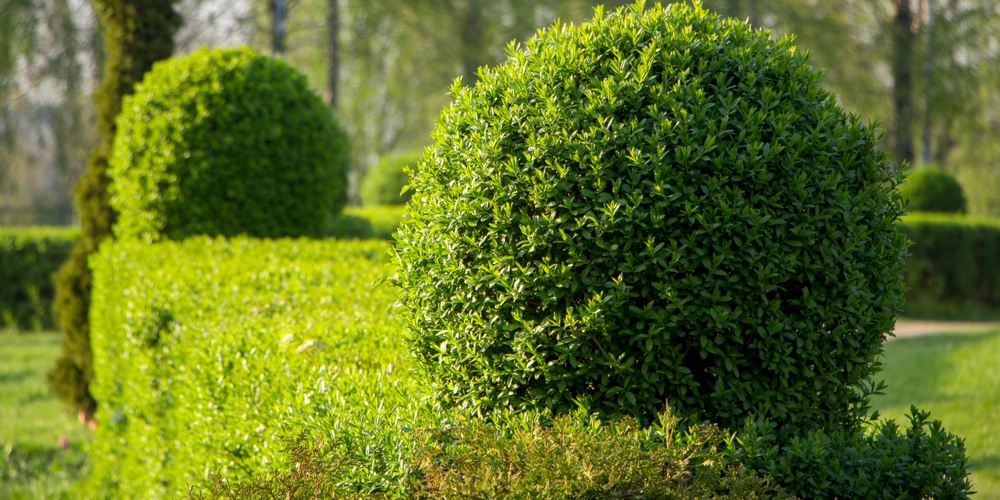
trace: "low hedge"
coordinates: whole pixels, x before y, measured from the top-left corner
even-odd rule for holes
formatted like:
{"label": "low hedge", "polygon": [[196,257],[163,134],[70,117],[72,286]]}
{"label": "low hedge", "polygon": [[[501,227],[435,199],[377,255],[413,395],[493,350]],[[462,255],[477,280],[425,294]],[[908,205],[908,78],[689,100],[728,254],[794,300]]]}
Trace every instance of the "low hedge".
{"label": "low hedge", "polygon": [[34,331],[54,328],[51,308],[54,292],[52,275],[68,257],[80,234],[78,229],[48,227],[0,228],[0,327],[12,327],[17,329]]}
{"label": "low hedge", "polygon": [[882,420],[857,428],[815,431],[786,440],[776,438],[767,422],[752,422],[730,442],[729,453],[730,460],[740,463],[751,472],[768,476],[788,493],[798,498],[811,499],[831,498],[898,499],[948,498],[953,499],[969,498],[973,492],[969,477],[969,464],[963,440],[945,430],[940,421],[930,419],[930,414],[911,406],[908,426],[900,426],[892,420]]}
{"label": "low hedge", "polygon": [[392,288],[372,285],[387,276],[388,243],[380,241],[211,239],[200,237],[179,242],[145,243],[124,240],[105,244],[91,262],[94,272],[94,298],[91,312],[98,428],[90,446],[91,473],[84,487],[86,496],[97,498],[178,498],[189,488],[208,486],[214,473],[236,482],[275,468],[289,470],[290,462],[285,446],[299,436],[309,441],[328,441],[353,458],[347,475],[340,479],[359,498],[373,491],[398,492],[405,484],[402,468],[411,447],[405,430],[421,422],[434,426],[439,414],[420,402],[421,391],[409,377],[410,363],[403,353]]}
{"label": "low hedge", "polygon": [[912,311],[939,311],[971,309],[993,311],[1000,316],[1000,219],[966,217],[955,215],[918,213],[906,216],[899,224],[900,231],[913,241],[905,268],[905,277],[909,288],[904,313]]}

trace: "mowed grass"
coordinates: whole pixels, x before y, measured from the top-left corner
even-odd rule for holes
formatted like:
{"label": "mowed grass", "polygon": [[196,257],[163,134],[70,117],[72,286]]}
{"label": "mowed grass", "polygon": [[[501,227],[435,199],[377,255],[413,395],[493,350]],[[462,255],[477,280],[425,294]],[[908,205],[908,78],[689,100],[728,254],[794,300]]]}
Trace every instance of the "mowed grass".
{"label": "mowed grass", "polygon": [[873,399],[874,407],[880,411],[884,418],[894,418],[899,424],[905,424],[911,404],[930,412],[932,419],[941,420],[946,430],[964,438],[968,455],[972,464],[972,480],[979,499],[1000,499],[1000,330],[977,333],[946,333],[892,340],[885,345],[884,372],[879,375],[889,384],[885,395]]}
{"label": "mowed grass", "polygon": [[[50,395],[45,376],[60,353],[61,337],[53,332],[41,333],[17,334],[9,330],[0,330],[0,448],[0,498],[9,499],[72,498],[71,489],[78,478],[84,473],[85,463],[83,441],[89,438],[90,431],[77,421],[70,411]],[[69,439],[69,447],[64,449],[60,447],[60,436]]]}

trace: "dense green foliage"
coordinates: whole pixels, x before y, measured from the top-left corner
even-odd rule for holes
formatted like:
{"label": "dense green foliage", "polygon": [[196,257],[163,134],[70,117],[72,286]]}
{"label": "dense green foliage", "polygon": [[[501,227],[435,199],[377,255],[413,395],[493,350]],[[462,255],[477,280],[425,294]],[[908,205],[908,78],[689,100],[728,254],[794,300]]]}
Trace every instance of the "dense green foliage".
{"label": "dense green foliage", "polygon": [[116,132],[115,121],[120,111],[123,97],[132,93],[134,86],[156,61],[169,57],[173,50],[173,35],[182,20],[174,9],[175,0],[95,0],[93,4],[101,27],[104,59],[103,77],[94,94],[97,111],[96,127],[100,140],[75,188],[75,200],[81,223],[82,237],[55,276],[56,288],[53,308],[59,328],[63,335],[63,353],[48,376],[50,388],[63,402],[89,414],[93,413],[96,403],[88,390],[93,378],[89,326],[89,315],[92,278],[87,258],[97,250],[100,243],[111,236],[116,215],[109,203],[108,161]]}
{"label": "dense green foliage", "polygon": [[403,188],[409,184],[409,175],[405,169],[414,167],[422,156],[422,152],[412,152],[386,155],[374,166],[367,171],[360,187],[361,201],[366,205],[401,205],[407,203],[412,195],[411,191],[403,192]]}
{"label": "dense green foliage", "polygon": [[244,48],[227,49],[203,49],[156,64],[123,104],[109,174],[113,179],[111,205],[121,213],[114,232],[119,237],[182,239],[194,235],[323,236],[346,201],[347,139],[328,108],[309,88],[304,76],[285,63]]}
{"label": "dense green foliage", "polygon": [[938,214],[914,214],[905,217],[899,225],[900,231],[913,241],[905,268],[906,281],[908,285],[906,309],[921,310],[959,309],[971,306],[989,310],[1000,311],[1000,266],[997,261],[1000,254],[1000,220],[988,218],[969,218],[962,216]]}
{"label": "dense green foliage", "polygon": [[907,209],[912,212],[928,212],[967,213],[967,204],[962,187],[956,178],[939,168],[931,166],[925,166],[914,171],[908,176],[905,183],[900,186],[900,190],[908,201]]}
{"label": "dense green foliage", "polygon": [[484,414],[498,408],[548,408],[564,412],[583,404],[605,415],[629,414],[651,419],[668,399],[680,416],[696,415],[733,429],[751,412],[803,429],[853,419],[865,396],[854,387],[871,379],[882,344],[902,300],[901,268],[907,243],[893,225],[904,209],[897,188],[901,174],[877,147],[878,133],[842,111],[804,55],[786,38],[773,41],[768,32],[682,4],[644,10],[637,4],[579,26],[545,29],[519,49],[512,46],[506,65],[483,71],[475,88],[454,86],[454,103],[442,114],[430,148],[413,175],[414,194],[397,235],[398,283],[411,345],[441,401]]}
{"label": "dense green foliage", "polygon": [[51,329],[54,323],[51,314],[51,306],[54,294],[54,286],[52,275],[69,256],[75,243],[80,239],[79,230],[71,229],[38,227],[34,228],[0,228],[0,314],[0,328],[7,326],[22,330],[38,331],[44,328]]}
{"label": "dense green foliage", "polygon": [[355,492],[347,497],[366,498],[368,491],[398,491],[405,485],[403,466],[411,448],[406,428],[437,425],[438,412],[421,402],[421,386],[409,376],[411,365],[403,350],[390,287],[372,285],[386,276],[389,244],[378,241],[210,239],[199,237],[177,242],[168,241],[150,245],[137,240],[119,240],[103,247],[94,262],[93,339],[99,426],[88,451],[92,470],[86,489],[90,498],[177,498],[191,486],[206,487],[216,473],[235,483],[274,468],[288,470],[291,462],[284,449],[288,440],[304,435],[308,442],[327,441],[331,449],[351,459],[348,476],[338,479]]}
{"label": "dense green foliage", "polygon": [[780,445],[764,424],[751,425],[731,444],[730,451],[734,459],[752,471],[771,477],[790,494],[800,498],[854,498],[877,499],[969,498],[971,487],[968,476],[969,465],[963,440],[945,431],[939,421],[929,421],[929,413],[911,407],[908,427],[902,429],[892,420],[876,422],[866,431],[861,428],[817,431],[794,437],[786,444]]}
{"label": "dense green foliage", "polygon": [[725,437],[715,426],[700,426],[681,431],[667,412],[655,426],[644,428],[631,417],[605,422],[583,412],[573,415],[563,415],[546,424],[536,418],[513,417],[503,428],[481,420],[434,432],[430,442],[423,442],[415,453],[416,477],[414,492],[417,498],[604,499],[642,498],[647,499],[699,498],[723,499],[782,498],[788,497],[765,480],[728,464],[721,451]]}

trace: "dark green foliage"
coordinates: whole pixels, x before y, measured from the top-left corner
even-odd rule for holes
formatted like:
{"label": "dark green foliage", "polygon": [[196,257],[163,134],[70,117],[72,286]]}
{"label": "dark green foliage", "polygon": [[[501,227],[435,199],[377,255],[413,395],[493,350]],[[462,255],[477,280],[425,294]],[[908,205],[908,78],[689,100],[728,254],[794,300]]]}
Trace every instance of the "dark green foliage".
{"label": "dark green foliage", "polygon": [[332,218],[340,212],[346,200],[347,139],[328,106],[310,90],[304,76],[285,63],[244,48],[203,50],[158,63],[124,102],[109,175],[113,178],[111,205],[121,213],[114,232],[119,237],[182,239],[194,235],[251,235],[261,237],[324,236]]}
{"label": "dark green foliage", "polygon": [[52,275],[69,256],[74,245],[80,238],[79,231],[72,229],[50,228],[0,228],[0,314],[0,327],[9,326],[20,330],[35,331],[52,328],[54,323],[51,314],[51,308],[54,292]]}
{"label": "dark green foliage", "polygon": [[657,427],[645,429],[629,417],[617,421],[603,422],[584,413],[561,416],[545,425],[537,419],[516,419],[509,427],[501,428],[481,420],[436,432],[415,451],[415,498],[575,499],[788,498],[783,492],[769,485],[767,480],[748,474],[738,467],[728,467],[721,451],[725,436],[714,426],[695,427],[682,433],[668,414]]}
{"label": "dark green foliage", "polygon": [[327,236],[340,239],[368,239],[374,237],[374,230],[371,221],[363,217],[354,214],[340,213],[332,218],[327,231]]}
{"label": "dark green foliage", "polygon": [[386,155],[374,166],[367,171],[361,184],[360,191],[362,200],[365,205],[401,205],[407,203],[412,195],[411,191],[402,192],[403,188],[409,184],[410,179],[406,169],[413,169],[423,154],[419,152],[411,152]]}
{"label": "dark green foliage", "polygon": [[997,260],[1000,255],[1000,220],[950,215],[915,214],[905,217],[899,225],[900,231],[913,241],[906,263],[905,274],[908,287],[906,311],[973,308],[1000,311],[1000,267]]}
{"label": "dark green foliage", "polygon": [[939,168],[931,166],[926,166],[915,170],[909,175],[904,184],[900,186],[900,190],[908,201],[907,210],[913,212],[926,212],[967,213],[967,204],[962,187],[954,177]]}
{"label": "dark green foliage", "polygon": [[939,421],[929,421],[929,413],[911,407],[910,426],[902,429],[892,420],[873,423],[867,431],[860,427],[848,430],[818,431],[794,437],[783,446],[779,446],[767,424],[760,422],[749,425],[730,446],[731,457],[759,474],[768,475],[791,495],[805,499],[838,498],[889,499],[966,498],[972,493],[968,475],[970,466],[967,459],[963,440],[945,431]]}
{"label": "dark green foliage", "polygon": [[116,216],[109,203],[107,167],[116,129],[115,120],[119,113],[123,96],[130,94],[134,86],[156,61],[169,57],[173,50],[173,34],[182,20],[174,8],[175,0],[95,0],[93,4],[103,35],[104,64],[103,77],[94,94],[97,111],[96,128],[100,138],[85,170],[75,188],[75,200],[81,223],[82,237],[70,256],[55,276],[56,289],[53,307],[56,321],[64,339],[62,355],[49,375],[50,386],[54,394],[68,404],[89,414],[93,412],[96,404],[88,392],[92,377],[88,311],[90,306],[91,278],[87,256],[96,251],[101,241],[111,236]]}
{"label": "dark green foliage", "polygon": [[379,206],[345,207],[344,215],[353,215],[367,219],[371,224],[374,237],[379,239],[392,240],[394,234],[403,217],[405,210],[404,206],[400,205],[379,205]]}
{"label": "dark green foliage", "polygon": [[498,408],[548,408],[565,412],[581,404],[605,415],[630,414],[646,420],[659,412],[665,400],[682,416],[696,415],[732,429],[752,412],[804,429],[854,419],[865,395],[854,387],[869,380],[902,298],[902,264],[907,242],[893,225],[904,209],[897,188],[901,173],[877,147],[878,133],[844,112],[822,86],[805,53],[795,50],[790,41],[681,3],[645,10],[637,4],[579,26],[545,29],[519,49],[512,46],[507,64],[483,71],[475,88],[453,86],[454,102],[440,117],[432,145],[413,174],[414,195],[397,234],[398,284],[411,346],[443,402],[484,414]]}

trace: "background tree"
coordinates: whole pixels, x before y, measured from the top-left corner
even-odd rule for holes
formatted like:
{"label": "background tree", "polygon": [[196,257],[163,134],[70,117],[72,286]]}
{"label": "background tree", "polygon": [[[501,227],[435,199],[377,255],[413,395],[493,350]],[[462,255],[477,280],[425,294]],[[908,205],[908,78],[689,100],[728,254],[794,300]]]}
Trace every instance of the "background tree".
{"label": "background tree", "polygon": [[115,120],[120,110],[122,97],[132,92],[134,86],[156,61],[169,57],[173,51],[173,35],[182,20],[174,8],[174,0],[94,0],[93,6],[99,20],[106,53],[103,78],[94,95],[97,112],[97,131],[101,139],[92,154],[86,170],[76,186],[76,200],[83,236],[70,258],[56,274],[56,295],[54,307],[57,322],[63,334],[62,354],[48,376],[51,389],[61,399],[90,418],[97,406],[89,391],[89,384],[92,378],[88,312],[90,304],[91,280],[87,259],[103,240],[112,236],[111,229],[116,217],[109,205],[107,166],[115,131]]}

